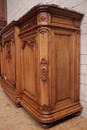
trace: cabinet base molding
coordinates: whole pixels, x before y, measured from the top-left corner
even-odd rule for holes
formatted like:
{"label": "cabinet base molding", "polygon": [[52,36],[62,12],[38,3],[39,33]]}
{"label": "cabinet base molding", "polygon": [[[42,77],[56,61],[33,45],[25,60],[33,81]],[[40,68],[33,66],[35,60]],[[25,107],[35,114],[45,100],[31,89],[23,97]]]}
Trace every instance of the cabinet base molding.
{"label": "cabinet base molding", "polygon": [[[47,111],[43,111],[41,112],[38,105],[38,107],[35,107],[35,105],[30,103],[30,105],[28,101],[27,103],[27,98],[25,101],[24,98],[25,97],[21,98],[20,102],[21,106],[23,106],[29,113],[30,114],[35,118],[36,118],[36,120],[40,123],[42,127],[47,128],[51,127],[53,123],[54,122],[65,117],[81,111],[82,109],[82,108],[79,102],[75,102],[70,105],[72,106],[65,108],[67,109],[62,109],[58,111],[57,108],[52,109],[54,110]],[[29,99],[28,100],[29,102]]]}
{"label": "cabinet base molding", "polygon": [[3,82],[5,81],[1,79],[0,84],[1,82],[1,86],[7,94],[15,103],[19,108],[20,106],[20,96],[18,95],[17,94],[15,90],[16,89],[14,89],[9,85],[5,82]]}

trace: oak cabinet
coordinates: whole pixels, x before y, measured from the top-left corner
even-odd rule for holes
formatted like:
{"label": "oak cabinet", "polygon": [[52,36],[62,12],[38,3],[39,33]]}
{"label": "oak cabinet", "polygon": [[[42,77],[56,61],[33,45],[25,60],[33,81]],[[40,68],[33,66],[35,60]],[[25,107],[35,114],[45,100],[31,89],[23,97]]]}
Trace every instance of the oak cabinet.
{"label": "oak cabinet", "polygon": [[[2,86],[5,86],[4,89],[7,90],[7,93],[12,96],[14,92],[16,96],[16,100],[22,106],[35,118],[41,123],[43,127],[48,127],[55,121],[62,118],[77,112],[81,111],[82,108],[79,101],[79,92],[80,60],[80,22],[83,15],[75,12],[60,8],[56,6],[52,5],[53,6],[45,5],[40,5],[35,7],[17,21],[18,25],[14,25],[13,33],[12,31],[11,33],[12,27],[8,25],[6,29],[2,33],[2,74],[1,72],[2,78]],[[11,39],[8,43],[8,39],[12,36],[10,35],[14,35],[14,39]],[[8,87],[7,84],[11,85],[13,87]]]}
{"label": "oak cabinet", "polygon": [[12,22],[12,23],[7,26],[7,27],[3,29],[2,36],[2,43],[1,58],[1,82],[2,86],[15,102],[18,102],[19,97],[18,96],[19,92],[20,94],[20,88],[21,84],[20,79],[20,42],[18,36],[19,32],[19,28],[17,26],[17,22]]}

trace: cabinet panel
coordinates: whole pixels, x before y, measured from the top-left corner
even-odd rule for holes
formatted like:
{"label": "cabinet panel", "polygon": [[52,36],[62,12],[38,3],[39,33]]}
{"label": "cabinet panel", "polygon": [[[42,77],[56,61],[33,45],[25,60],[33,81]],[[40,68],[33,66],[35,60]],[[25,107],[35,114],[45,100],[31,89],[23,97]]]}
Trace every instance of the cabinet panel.
{"label": "cabinet panel", "polygon": [[[74,44],[73,40],[74,42],[73,32],[71,31],[67,31],[58,29],[58,32],[57,30],[53,31],[53,40],[51,44],[52,45],[51,48],[51,61],[52,59],[51,63],[52,79],[51,84],[52,82],[52,88],[56,89],[55,90],[55,103],[59,103],[57,102],[62,101],[70,99],[72,100],[72,94],[74,94],[74,90],[73,86],[74,82],[73,72],[74,62],[74,53],[73,46],[74,48]],[[73,80],[73,85],[72,83]]]}
{"label": "cabinet panel", "polygon": [[24,44],[22,49],[23,53],[23,62],[22,60],[23,68],[23,76],[24,84],[23,88],[24,90],[23,91],[26,95],[34,100],[36,100],[36,57],[35,42],[35,37],[31,37],[33,38],[27,38],[27,41],[26,38],[23,42]]}
{"label": "cabinet panel", "polygon": [[14,88],[15,86],[16,80],[15,82],[16,78],[15,76],[16,76],[15,72],[16,72],[15,57],[15,43],[12,38],[9,42],[7,39],[7,37],[5,37],[4,40],[4,45],[3,52],[1,52],[5,54],[3,54],[4,58],[3,56],[4,60],[3,59],[4,63],[4,68],[3,69],[5,70],[4,74],[4,78],[7,83],[12,85]]}
{"label": "cabinet panel", "polygon": [[[56,66],[56,74],[57,72],[56,76],[56,80],[57,92],[57,100],[61,100],[62,98],[62,100],[70,97],[70,46],[69,48],[70,44],[70,36],[67,36],[63,34],[64,35],[56,35],[56,44],[55,42],[56,46],[55,45],[56,49],[55,47],[56,51],[55,49],[56,53],[56,58],[55,56],[56,60],[56,64],[55,62]],[[58,40],[59,39],[61,40]]]}

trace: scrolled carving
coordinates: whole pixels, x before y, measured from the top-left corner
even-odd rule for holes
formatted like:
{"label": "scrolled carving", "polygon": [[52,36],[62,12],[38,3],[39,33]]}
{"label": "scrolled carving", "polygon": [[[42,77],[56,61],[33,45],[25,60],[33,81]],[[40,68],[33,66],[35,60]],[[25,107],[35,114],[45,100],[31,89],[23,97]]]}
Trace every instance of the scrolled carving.
{"label": "scrolled carving", "polygon": [[40,65],[41,63],[40,68],[40,75],[42,76],[40,76],[43,82],[46,82],[48,79],[48,64],[46,60],[44,59],[42,59]]}
{"label": "scrolled carving", "polygon": [[40,33],[44,35],[46,33],[49,31],[48,28],[44,27],[41,27],[39,30]]}
{"label": "scrolled carving", "polygon": [[39,108],[44,111],[47,111],[51,109],[50,107],[44,104],[45,105],[43,105]]}
{"label": "scrolled carving", "polygon": [[3,38],[4,42],[4,43],[13,42],[11,43],[15,42],[14,33],[12,33]]}
{"label": "scrolled carving", "polygon": [[27,44],[29,47],[33,47],[35,43],[35,37],[30,38],[32,39],[27,39],[23,41],[23,45],[22,48],[23,50]]}
{"label": "scrolled carving", "polygon": [[6,57],[7,59],[11,59],[11,54],[10,50],[11,44],[10,43],[6,43],[7,54]]}

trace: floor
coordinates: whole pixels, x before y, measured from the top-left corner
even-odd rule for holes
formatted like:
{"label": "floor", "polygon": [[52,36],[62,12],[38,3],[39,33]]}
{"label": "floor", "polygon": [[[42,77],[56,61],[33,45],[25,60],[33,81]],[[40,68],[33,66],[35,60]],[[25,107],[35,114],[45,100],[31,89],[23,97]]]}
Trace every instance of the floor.
{"label": "floor", "polygon": [[[0,86],[0,130],[44,130],[39,124],[39,123],[34,120],[22,107],[20,108],[17,107],[13,102],[7,95]],[[59,121],[57,124],[48,130],[87,130],[87,118],[80,115],[80,116],[67,119],[63,120],[59,123]]]}

